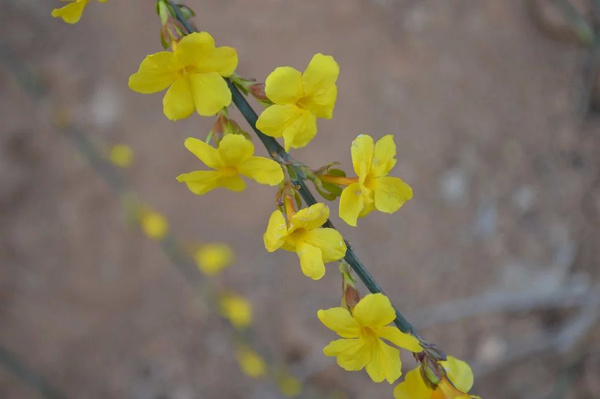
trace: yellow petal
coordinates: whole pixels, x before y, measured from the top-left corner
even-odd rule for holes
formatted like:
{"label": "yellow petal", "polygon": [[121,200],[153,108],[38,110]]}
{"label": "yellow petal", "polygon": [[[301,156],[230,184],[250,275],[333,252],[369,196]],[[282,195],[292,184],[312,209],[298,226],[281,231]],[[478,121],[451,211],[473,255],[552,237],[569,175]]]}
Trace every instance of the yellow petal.
{"label": "yellow petal", "polygon": [[199,115],[204,116],[212,116],[231,103],[231,93],[224,79],[216,72],[208,73],[193,73],[189,75],[189,80],[195,107]]}
{"label": "yellow petal", "polygon": [[241,164],[252,157],[254,150],[254,146],[251,141],[247,140],[244,136],[236,134],[226,134],[219,144],[218,153],[224,165],[231,166],[236,166]]}
{"label": "yellow petal", "polygon": [[368,173],[369,175],[374,153],[374,143],[372,137],[361,133],[352,143],[351,152],[352,161],[355,173],[360,177],[364,178]]}
{"label": "yellow petal", "polygon": [[357,339],[340,339],[332,342],[323,349],[323,353],[327,356],[336,356],[338,365],[348,371],[358,371],[365,367],[371,359],[371,352],[368,345],[361,337]]}
{"label": "yellow petal", "polygon": [[366,370],[373,381],[378,383],[386,380],[391,384],[401,376],[401,362],[399,350],[396,349],[386,344],[380,340],[378,340],[373,350],[371,362],[366,365]]}
{"label": "yellow petal", "polygon": [[419,343],[418,339],[412,335],[401,332],[397,327],[393,326],[384,326],[376,329],[376,333],[379,337],[387,340],[397,346],[408,350],[417,353],[422,351],[423,349]]}
{"label": "yellow petal", "polygon": [[396,316],[393,308],[388,298],[384,295],[380,293],[369,294],[361,299],[354,309],[353,316],[362,326],[374,328],[386,326],[394,320]]}
{"label": "yellow petal", "polygon": [[146,57],[141,63],[138,71],[130,76],[128,84],[130,89],[136,92],[146,94],[158,92],[165,89],[174,82],[177,77],[177,69],[173,53],[164,51]]}
{"label": "yellow petal", "polygon": [[254,378],[258,378],[264,375],[266,371],[266,365],[264,361],[257,353],[252,350],[244,347],[237,350],[236,356],[241,369],[247,375]]}
{"label": "yellow petal", "polygon": [[167,91],[163,99],[163,109],[165,116],[169,119],[174,121],[186,118],[192,114],[194,110],[194,101],[193,99],[189,81],[187,78],[177,78]]}
{"label": "yellow petal", "polygon": [[218,187],[217,183],[218,177],[218,172],[212,171],[196,171],[188,173],[177,176],[177,181],[186,183],[189,190],[193,193],[197,195],[202,195]]}
{"label": "yellow petal", "polygon": [[317,203],[307,208],[303,208],[293,215],[291,219],[291,225],[290,230],[300,228],[304,228],[307,230],[312,230],[321,227],[327,220],[329,216],[329,209],[324,203]]}
{"label": "yellow petal", "polygon": [[321,251],[320,249],[304,242],[299,242],[296,248],[297,254],[300,260],[300,265],[304,275],[314,280],[317,280],[323,277],[325,273],[325,268]]}
{"label": "yellow petal", "polygon": [[188,137],[184,142],[184,146],[191,152],[199,159],[204,163],[211,168],[215,169],[219,169],[223,164],[219,156],[218,150],[203,141],[196,138]]}
{"label": "yellow petal", "polygon": [[364,199],[359,183],[353,183],[343,190],[340,198],[339,209],[339,217],[351,226],[357,226],[357,219],[364,207]]}
{"label": "yellow petal", "polygon": [[261,184],[267,184],[273,186],[278,185],[283,180],[284,176],[281,166],[273,160],[262,157],[255,157],[253,156],[239,165],[238,169],[241,174],[250,178]]}
{"label": "yellow petal", "polygon": [[201,72],[215,72],[224,77],[228,77],[232,75],[238,64],[238,59],[237,52],[234,48],[226,46],[214,48],[209,59],[205,60],[199,65],[198,70]]}
{"label": "yellow petal", "polygon": [[313,139],[317,132],[317,127],[316,118],[309,110],[303,110],[297,119],[292,122],[288,127],[286,127],[283,133],[285,150],[287,151],[291,148],[301,148],[305,146]]}
{"label": "yellow petal", "polygon": [[265,81],[265,93],[270,100],[277,104],[283,105],[296,103],[303,95],[302,80],[302,74],[297,70],[288,66],[276,68],[267,78]]}
{"label": "yellow petal", "polygon": [[455,387],[464,392],[468,392],[471,388],[473,386],[474,380],[473,374],[470,366],[465,362],[452,356],[448,356],[446,361],[442,362],[443,367],[447,370],[448,377]]}
{"label": "yellow petal", "polygon": [[330,228],[319,228],[309,231],[304,234],[303,239],[307,243],[320,249],[322,253],[323,261],[326,262],[332,262],[341,259],[345,256],[347,248],[342,236],[337,230]]}
{"label": "yellow petal", "polygon": [[252,306],[246,298],[235,294],[227,294],[221,298],[220,303],[221,311],[222,315],[228,319],[235,328],[247,328],[252,322]]}
{"label": "yellow petal", "polygon": [[246,184],[242,178],[238,175],[233,176],[227,175],[223,176],[220,172],[217,180],[217,186],[220,187],[225,188],[231,191],[238,192],[245,190]]}
{"label": "yellow petal", "polygon": [[285,218],[280,210],[275,210],[271,215],[268,224],[267,229],[263,236],[264,243],[265,247],[268,252],[273,252],[278,249],[282,246],[285,240],[285,236],[287,235],[287,228]]}
{"label": "yellow petal", "polygon": [[232,248],[225,244],[207,244],[200,247],[194,254],[194,258],[199,269],[208,276],[214,276],[232,263],[234,258]]}
{"label": "yellow petal", "polygon": [[335,332],[342,337],[347,338],[355,338],[359,337],[361,333],[361,326],[356,322],[347,309],[340,307],[332,308],[325,310],[319,310],[317,314],[320,321],[328,328]]}
{"label": "yellow petal", "polygon": [[190,66],[194,66],[198,67],[209,60],[215,49],[215,43],[213,38],[208,32],[194,32],[182,38],[178,43],[175,50],[175,56],[180,67]]}
{"label": "yellow petal", "polygon": [[415,368],[407,373],[404,379],[404,381],[397,385],[394,391],[394,399],[430,399],[432,391],[425,383],[420,373],[419,368]]}
{"label": "yellow petal", "polygon": [[272,137],[282,137],[285,130],[302,115],[302,111],[297,106],[292,104],[286,105],[272,105],[265,109],[258,118],[256,125],[259,130],[265,134]]}
{"label": "yellow petal", "polygon": [[395,213],[407,200],[411,199],[413,194],[410,186],[400,179],[395,177],[382,177],[374,179],[373,184],[375,207],[380,211],[386,213]]}
{"label": "yellow petal", "polygon": [[54,9],[51,14],[54,19],[58,17],[63,19],[63,21],[69,24],[74,24],[78,22],[81,18],[83,12],[85,8],[89,2],[89,0],[77,0],[63,7],[58,9]]}
{"label": "yellow petal", "polygon": [[306,104],[310,110],[316,117],[329,119],[332,118],[333,110],[337,96],[337,90],[336,83],[339,73],[339,66],[332,56],[324,55],[319,53],[314,55],[302,76]]}
{"label": "yellow petal", "polygon": [[395,166],[396,162],[395,155],[396,157],[396,146],[394,142],[394,137],[391,135],[387,135],[378,140],[375,145],[374,156],[372,164],[372,172],[374,177],[384,176]]}

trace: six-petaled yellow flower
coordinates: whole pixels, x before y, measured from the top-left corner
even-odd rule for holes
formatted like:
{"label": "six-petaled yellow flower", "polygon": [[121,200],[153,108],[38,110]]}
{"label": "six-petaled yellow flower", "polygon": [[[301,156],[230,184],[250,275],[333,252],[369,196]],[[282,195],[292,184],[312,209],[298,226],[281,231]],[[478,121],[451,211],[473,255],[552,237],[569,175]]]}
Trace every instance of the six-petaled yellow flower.
{"label": "six-petaled yellow flower", "polygon": [[[60,0],[70,2],[61,8],[54,9],[51,14],[53,18],[62,18],[65,23],[71,24],[75,24],[80,20],[84,10],[88,4],[92,0]],[[102,3],[107,1],[105,0],[97,0]]]}
{"label": "six-petaled yellow flower", "polygon": [[204,163],[216,171],[196,171],[179,175],[176,179],[180,182],[185,182],[190,191],[198,195],[202,195],[216,188],[221,187],[237,192],[245,190],[246,184],[240,175],[253,179],[259,183],[273,186],[279,184],[284,178],[281,166],[275,161],[262,157],[254,156],[254,145],[242,135],[228,134],[221,140],[217,149],[196,138],[187,138],[184,143],[186,148],[200,159]]}
{"label": "six-petaled yellow flower", "polygon": [[187,118],[196,110],[201,116],[211,116],[231,103],[231,93],[223,77],[231,76],[238,64],[237,51],[231,47],[216,47],[213,37],[205,32],[188,34],[175,45],[173,52],[163,51],[146,57],[141,64],[138,72],[129,77],[129,87],[134,91],[145,94],[159,92],[169,87],[163,99],[163,109],[166,116],[172,120]]}
{"label": "six-petaled yellow flower", "polygon": [[421,371],[417,368],[410,371],[406,374],[404,381],[397,386],[394,391],[394,399],[465,399],[478,398],[467,393],[471,389],[474,379],[470,366],[465,362],[448,355],[447,360],[441,362],[442,366],[446,369],[447,377],[440,382],[434,390],[424,381]]}
{"label": "six-petaled yellow flower", "polygon": [[336,81],[339,74],[339,67],[333,57],[318,53],[314,55],[303,74],[290,66],[278,67],[268,76],[265,82],[265,92],[267,96],[274,104],[262,112],[256,124],[257,128],[269,136],[284,138],[286,152],[290,148],[300,148],[306,146],[313,138],[317,131],[317,118],[331,119],[337,95]]}
{"label": "six-petaled yellow flower", "polygon": [[346,252],[346,245],[340,233],[334,229],[321,227],[329,218],[329,208],[321,202],[306,208],[302,209],[291,216],[288,227],[283,213],[279,210],[274,211],[269,220],[267,230],[264,235],[264,243],[267,251],[273,252],[280,248],[297,253],[299,258],[302,271],[305,275],[315,280],[322,278],[325,273],[324,263],[338,260],[344,257]]}
{"label": "six-petaled yellow flower", "polygon": [[336,356],[338,365],[348,371],[357,371],[365,368],[372,381],[379,382],[386,380],[391,384],[401,376],[401,362],[399,350],[385,343],[382,338],[399,347],[407,349],[413,352],[420,352],[422,348],[414,336],[403,333],[394,326],[388,326],[395,319],[396,314],[389,300],[385,295],[380,293],[366,295],[354,308],[352,314],[345,308],[339,307],[318,311],[318,317],[325,326],[334,331],[343,338],[332,342],[324,348],[324,354],[328,356]]}
{"label": "six-petaled yellow flower", "polygon": [[[392,135],[386,135],[375,144],[371,136],[367,135],[359,135],[352,143],[351,153],[354,170],[358,177],[353,179],[343,178],[337,180],[346,180],[345,184],[349,184],[343,191],[340,198],[339,217],[352,226],[356,226],[358,217],[363,217],[375,209],[385,213],[394,213],[408,200],[412,198],[412,188],[399,178],[386,176],[396,163],[396,147]],[[330,181],[335,182],[336,177]]]}

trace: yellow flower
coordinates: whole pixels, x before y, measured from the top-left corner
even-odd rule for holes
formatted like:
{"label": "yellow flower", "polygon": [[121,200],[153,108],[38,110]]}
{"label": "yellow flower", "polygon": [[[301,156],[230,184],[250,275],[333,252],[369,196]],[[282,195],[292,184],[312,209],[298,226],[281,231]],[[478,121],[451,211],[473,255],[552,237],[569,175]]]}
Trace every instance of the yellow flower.
{"label": "yellow flower", "polygon": [[278,379],[278,382],[281,393],[287,397],[293,398],[298,396],[302,391],[302,384],[298,379],[293,376],[289,375],[285,375]]}
{"label": "yellow flower", "polygon": [[265,246],[268,252],[273,252],[280,248],[297,253],[299,258],[302,271],[305,275],[315,280],[322,278],[325,273],[324,263],[338,260],[344,257],[346,252],[346,245],[340,233],[334,229],[321,227],[327,220],[329,216],[329,208],[322,203],[317,203],[292,215],[288,228],[283,213],[279,210],[274,211],[269,220],[267,229],[263,237]]}
{"label": "yellow flower", "polygon": [[339,366],[348,371],[357,371],[365,368],[372,381],[381,382],[385,379],[391,384],[401,376],[401,362],[399,350],[385,343],[382,339],[389,341],[395,345],[419,353],[422,349],[418,341],[414,336],[403,333],[395,327],[389,325],[396,317],[395,311],[387,297],[381,293],[365,295],[355,307],[352,314],[345,308],[339,307],[318,311],[318,317],[325,326],[334,331],[343,338],[332,342],[323,349],[325,356],[337,356],[337,362]]}
{"label": "yellow flower", "polygon": [[339,66],[333,58],[319,53],[314,55],[303,74],[290,66],[278,67],[268,76],[265,82],[265,92],[267,96],[274,104],[262,112],[256,124],[257,128],[267,135],[274,137],[284,137],[286,152],[291,148],[300,148],[305,146],[310,142],[317,132],[316,118],[332,119],[337,93],[336,81],[339,74]]}
{"label": "yellow flower", "polygon": [[229,320],[234,327],[242,329],[249,326],[252,321],[252,306],[244,297],[234,294],[227,294],[222,296],[220,300],[221,313]]}
{"label": "yellow flower", "polygon": [[194,258],[200,270],[204,273],[209,276],[215,275],[232,263],[234,257],[232,249],[227,244],[208,244],[202,246],[195,251]]}
{"label": "yellow flower", "polygon": [[386,176],[396,163],[396,147],[392,135],[387,135],[380,139],[375,146],[371,135],[359,135],[353,142],[351,152],[354,171],[359,177],[355,179],[344,179],[349,181],[355,180],[343,190],[340,198],[339,217],[352,226],[357,226],[357,217],[364,217],[374,209],[386,213],[394,213],[408,200],[412,198],[412,188],[399,178]]}
{"label": "yellow flower", "polygon": [[[51,14],[54,18],[61,17],[63,21],[69,24],[74,24],[78,22],[81,18],[83,12],[87,5],[91,0],[60,0],[63,1],[67,1],[71,4],[66,5],[61,8],[54,9]],[[97,0],[102,3],[107,1],[105,0]]]}
{"label": "yellow flower", "polygon": [[133,152],[130,147],[124,144],[117,144],[110,149],[109,156],[109,160],[115,165],[119,167],[124,168],[128,167],[132,164],[133,160]]}
{"label": "yellow flower", "polygon": [[138,72],[129,77],[129,86],[131,90],[145,94],[159,92],[169,87],[163,99],[163,109],[166,116],[172,120],[187,118],[196,110],[201,116],[211,116],[231,103],[231,93],[224,78],[233,74],[238,62],[236,50],[231,47],[216,47],[213,37],[205,32],[188,34],[176,45],[173,52],[163,51],[146,57],[142,62]]}
{"label": "yellow flower", "polygon": [[218,187],[223,187],[238,192],[245,190],[246,184],[240,175],[253,179],[259,183],[273,186],[279,184],[284,178],[281,166],[275,161],[262,157],[254,156],[254,145],[241,135],[228,134],[221,140],[217,149],[196,138],[187,138],[184,143],[186,148],[195,155],[209,167],[216,171],[196,171],[179,175],[176,179],[180,182],[185,182],[190,191],[198,195],[202,195]]}
{"label": "yellow flower", "polygon": [[472,387],[474,380],[470,366],[465,362],[448,355],[447,360],[440,362],[446,370],[447,377],[440,382],[435,390],[429,387],[424,381],[419,368],[413,369],[406,374],[404,381],[397,385],[394,391],[394,399],[469,399],[475,397],[467,393]]}
{"label": "yellow flower", "polygon": [[236,356],[241,369],[247,375],[254,378],[260,378],[265,374],[266,370],[266,365],[263,359],[254,351],[246,347],[240,347],[237,351]]}
{"label": "yellow flower", "polygon": [[140,224],[144,233],[150,238],[157,240],[161,240],[167,235],[168,231],[168,224],[165,217],[159,213],[154,211],[142,211],[140,218]]}

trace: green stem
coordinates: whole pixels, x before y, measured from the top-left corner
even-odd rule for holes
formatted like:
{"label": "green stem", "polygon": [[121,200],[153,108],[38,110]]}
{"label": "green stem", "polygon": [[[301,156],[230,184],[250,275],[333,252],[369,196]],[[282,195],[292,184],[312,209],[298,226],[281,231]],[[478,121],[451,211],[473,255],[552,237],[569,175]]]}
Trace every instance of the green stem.
{"label": "green stem", "polygon": [[[293,165],[294,160],[274,138],[266,135],[256,128],[256,124],[258,117],[256,113],[239,90],[230,79],[226,79],[228,85],[232,94],[232,100],[263,144],[272,158],[278,158],[290,163],[290,168],[294,170],[297,178],[292,179],[292,182],[299,187],[298,191],[308,206],[315,205],[317,201],[303,179],[304,174],[300,169]],[[344,258],[365,285],[371,293],[383,293],[383,291],[354,252],[349,242],[346,241],[348,249]],[[415,329],[395,307],[396,317],[394,322],[401,331],[417,336]],[[176,5],[171,2],[169,2],[174,11],[177,18],[186,29],[191,33],[195,31],[188,21],[183,16]],[[329,219],[324,226],[335,229],[335,228]]]}

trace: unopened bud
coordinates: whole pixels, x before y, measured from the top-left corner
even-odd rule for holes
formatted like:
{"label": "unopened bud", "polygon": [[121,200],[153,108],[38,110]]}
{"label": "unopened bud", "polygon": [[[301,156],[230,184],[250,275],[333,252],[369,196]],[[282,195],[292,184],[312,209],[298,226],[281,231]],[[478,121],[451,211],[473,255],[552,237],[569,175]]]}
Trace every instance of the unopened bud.
{"label": "unopened bud", "polygon": [[265,84],[263,83],[256,83],[249,86],[249,89],[251,93],[257,100],[262,101],[269,101],[269,100],[266,95],[265,90]]}

